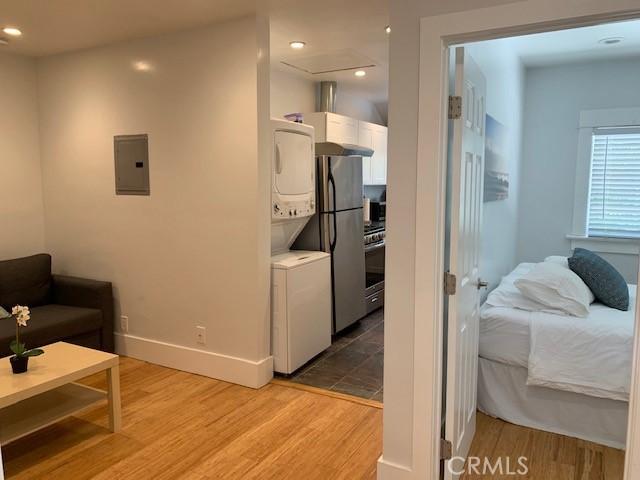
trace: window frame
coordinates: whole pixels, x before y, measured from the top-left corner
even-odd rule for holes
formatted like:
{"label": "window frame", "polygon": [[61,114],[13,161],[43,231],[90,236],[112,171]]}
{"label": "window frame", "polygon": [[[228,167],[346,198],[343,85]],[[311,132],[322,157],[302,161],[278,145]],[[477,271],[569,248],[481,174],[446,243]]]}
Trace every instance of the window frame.
{"label": "window frame", "polygon": [[591,171],[592,147],[592,137],[595,129],[635,126],[640,126],[640,108],[618,108],[613,109],[585,110],[580,112],[578,134],[578,150],[575,179],[573,220],[572,231],[566,236],[571,242],[572,249],[579,247],[605,253],[640,254],[640,239],[608,237],[588,237],[588,217]]}

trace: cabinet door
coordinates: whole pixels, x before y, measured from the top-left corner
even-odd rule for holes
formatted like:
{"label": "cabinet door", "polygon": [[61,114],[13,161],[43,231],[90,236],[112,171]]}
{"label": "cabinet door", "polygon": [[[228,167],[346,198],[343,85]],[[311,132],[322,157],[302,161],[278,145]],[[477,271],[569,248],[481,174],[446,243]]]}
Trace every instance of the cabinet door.
{"label": "cabinet door", "polygon": [[371,183],[377,185],[386,185],[387,179],[387,139],[388,131],[387,127],[377,125],[373,133],[374,153],[371,159]]}
{"label": "cabinet door", "polygon": [[[360,121],[359,124],[358,140],[357,144],[361,146],[373,149],[374,147],[374,134],[373,125],[367,122]],[[371,157],[363,157],[363,185],[372,185]]]}
{"label": "cabinet door", "polygon": [[327,141],[331,142],[347,144],[357,144],[358,138],[358,124],[357,120],[344,116],[331,113],[327,113],[327,123],[326,127],[327,135]]}

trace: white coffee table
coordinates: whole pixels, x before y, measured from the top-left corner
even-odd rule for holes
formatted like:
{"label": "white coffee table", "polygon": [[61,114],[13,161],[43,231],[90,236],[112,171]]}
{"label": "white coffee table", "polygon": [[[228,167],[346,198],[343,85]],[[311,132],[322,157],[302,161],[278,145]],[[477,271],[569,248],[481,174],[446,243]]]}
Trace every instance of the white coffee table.
{"label": "white coffee table", "polygon": [[[0,445],[8,443],[79,412],[100,401],[108,400],[109,409],[109,426],[112,432],[119,431],[121,424],[120,385],[119,384],[119,356],[104,352],[61,342],[42,347],[46,354],[30,358],[28,372],[16,375],[12,373],[8,357],[0,359]],[[107,392],[73,382],[101,371],[107,371],[108,388]]]}

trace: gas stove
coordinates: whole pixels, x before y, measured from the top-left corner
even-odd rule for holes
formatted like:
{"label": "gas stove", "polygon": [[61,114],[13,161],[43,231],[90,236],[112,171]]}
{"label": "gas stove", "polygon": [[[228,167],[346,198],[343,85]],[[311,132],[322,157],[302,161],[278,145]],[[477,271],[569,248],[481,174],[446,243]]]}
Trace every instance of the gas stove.
{"label": "gas stove", "polygon": [[364,240],[365,246],[367,246],[384,242],[385,234],[385,226],[383,222],[373,222],[364,226]]}

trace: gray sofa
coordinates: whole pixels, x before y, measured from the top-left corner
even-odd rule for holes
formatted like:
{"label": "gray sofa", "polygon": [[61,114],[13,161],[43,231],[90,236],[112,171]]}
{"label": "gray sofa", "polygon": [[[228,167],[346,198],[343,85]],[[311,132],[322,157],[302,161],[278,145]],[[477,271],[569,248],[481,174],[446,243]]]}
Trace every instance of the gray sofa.
{"label": "gray sofa", "polygon": [[[51,275],[51,256],[47,254],[39,254],[33,256],[10,260],[0,261],[0,305],[9,312],[14,305],[25,305],[31,308],[31,318],[27,327],[22,329],[22,337],[28,348],[35,348],[59,341],[64,341],[96,349],[113,352],[114,348],[114,304],[111,283],[59,275]],[[0,319],[0,357],[10,355],[9,344],[15,336],[15,318]]]}

